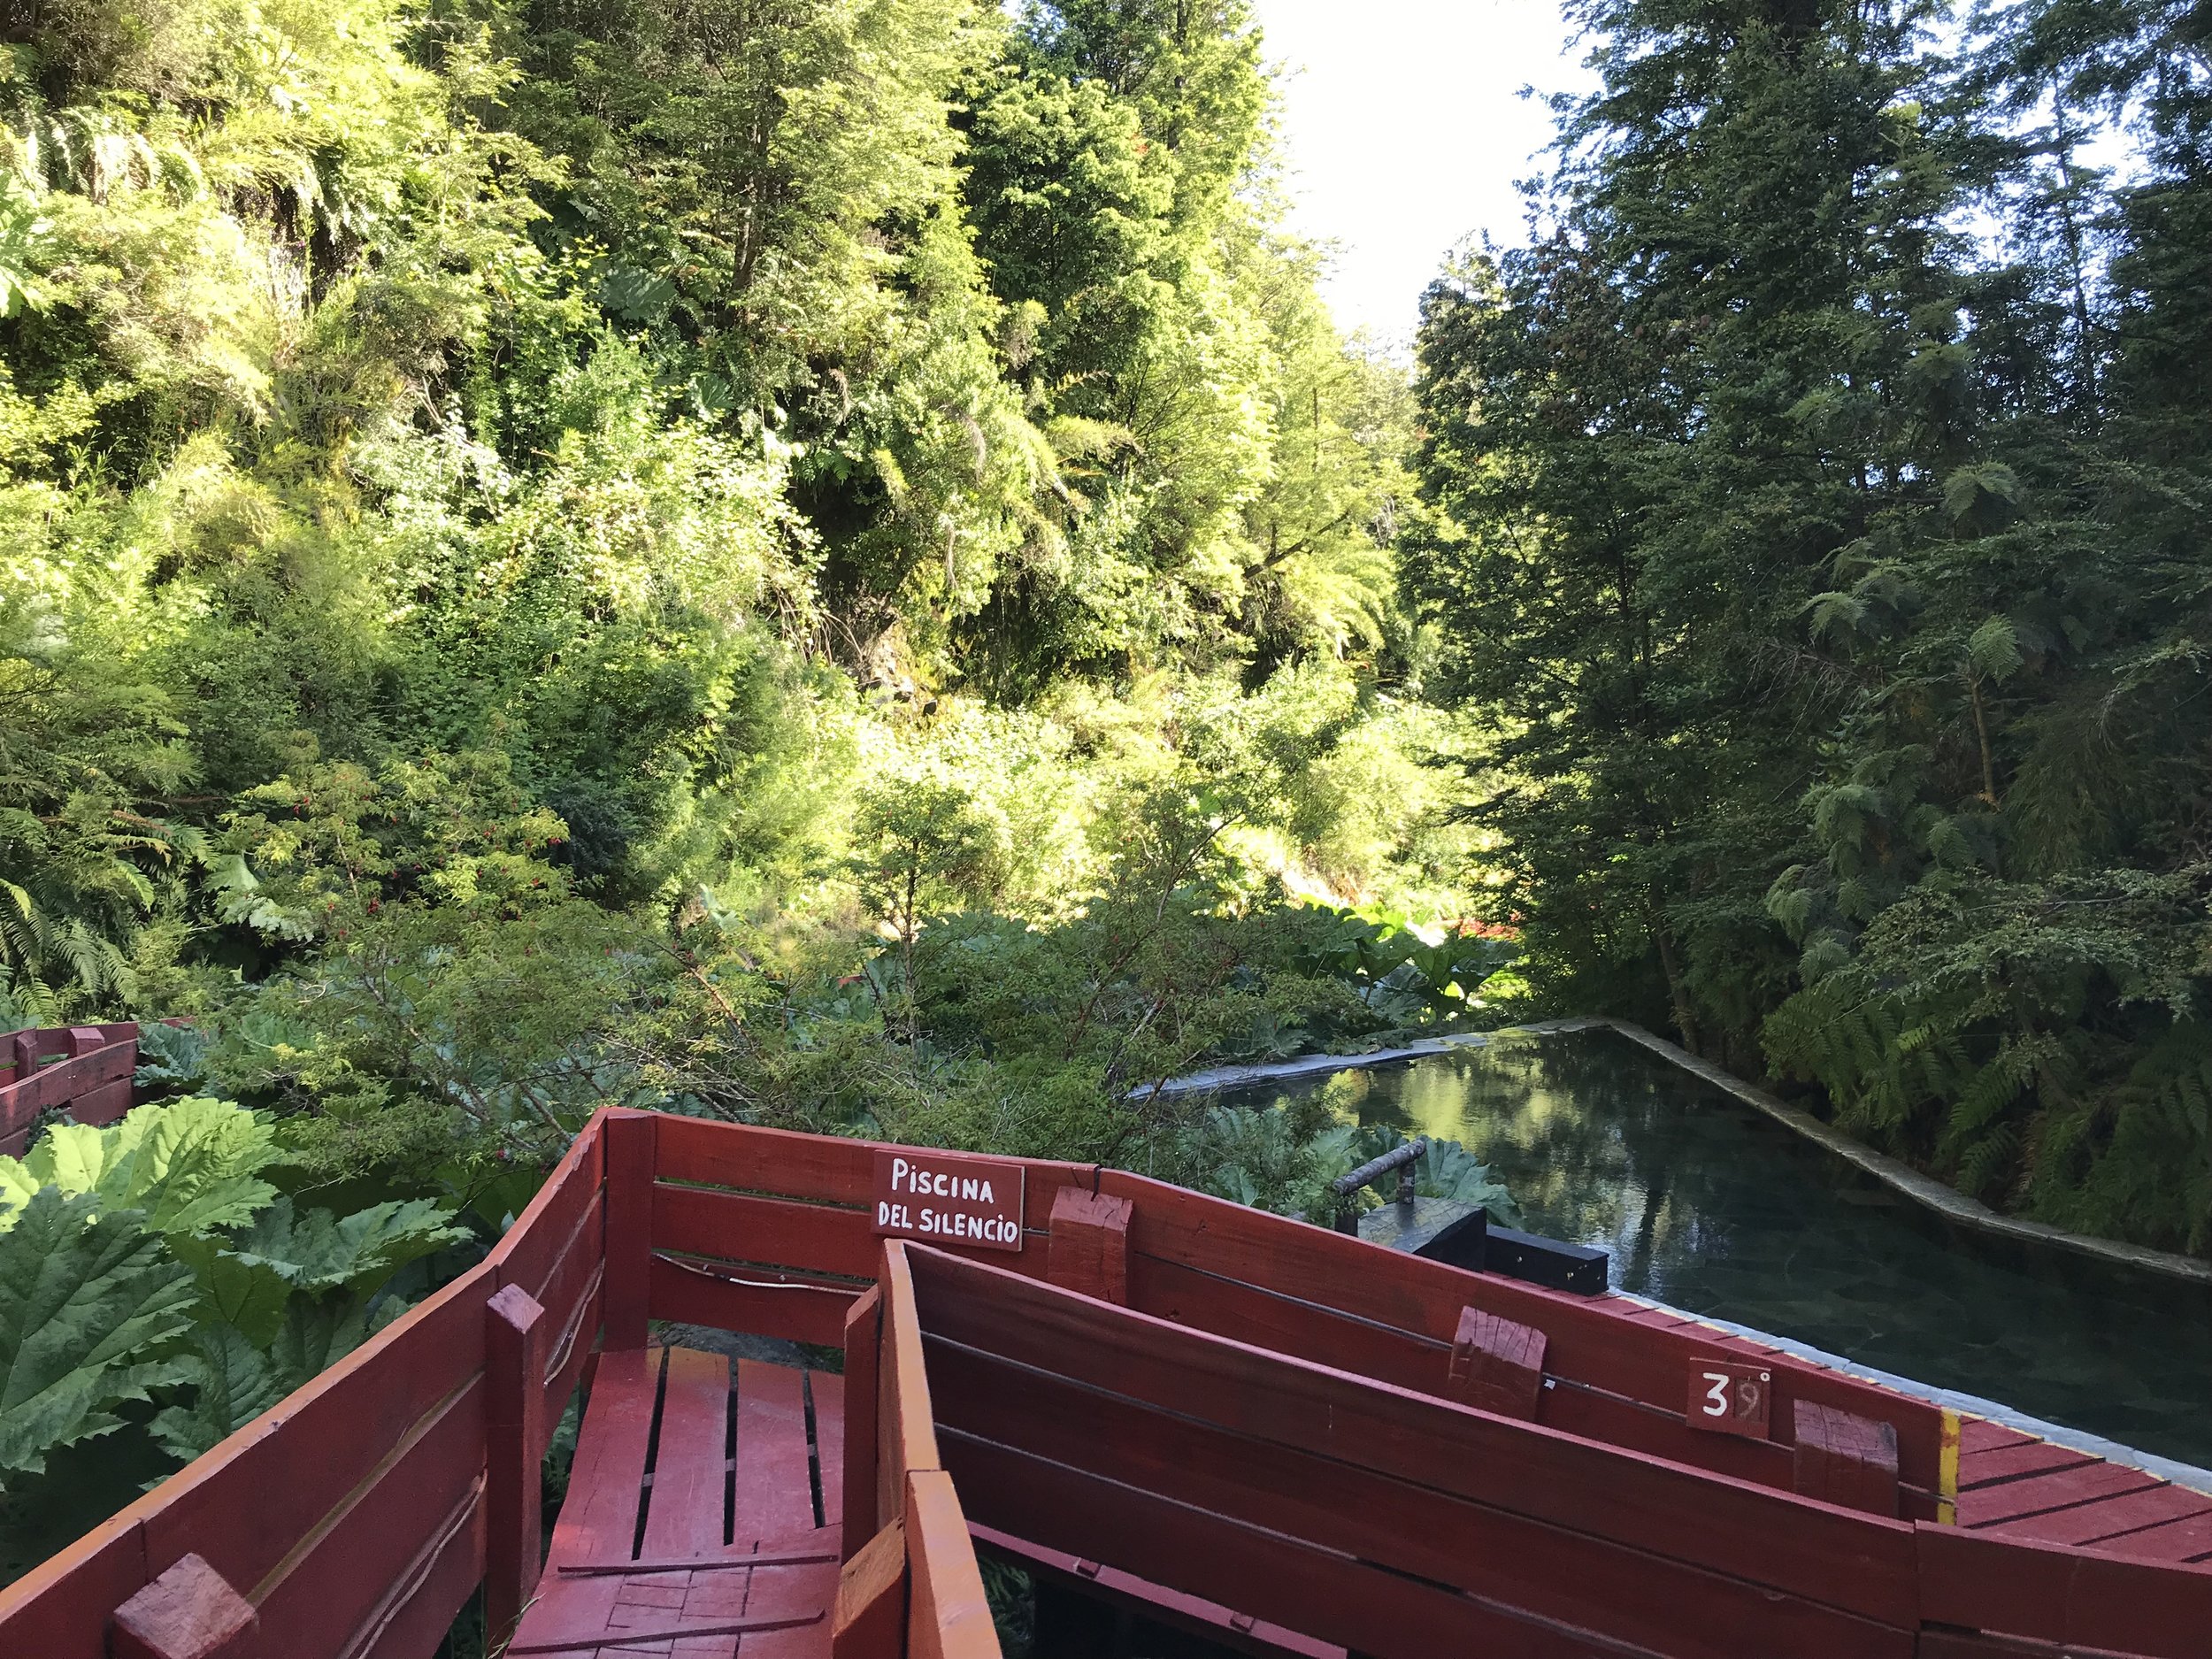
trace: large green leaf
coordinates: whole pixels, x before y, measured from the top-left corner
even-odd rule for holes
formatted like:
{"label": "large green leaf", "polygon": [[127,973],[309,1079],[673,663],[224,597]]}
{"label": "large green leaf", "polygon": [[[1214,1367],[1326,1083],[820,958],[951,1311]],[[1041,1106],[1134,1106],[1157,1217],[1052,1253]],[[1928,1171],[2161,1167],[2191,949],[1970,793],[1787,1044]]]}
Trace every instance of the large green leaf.
{"label": "large green leaf", "polygon": [[381,1283],[400,1267],[468,1237],[467,1230],[449,1225],[449,1211],[433,1200],[389,1201],[339,1218],[323,1209],[296,1213],[288,1200],[280,1200],[263,1213],[248,1231],[235,1236],[227,1249],[243,1263],[269,1271],[291,1286],[315,1294],[339,1288],[365,1290]]}
{"label": "large green leaf", "polygon": [[291,1386],[280,1366],[256,1348],[236,1327],[219,1324],[201,1328],[196,1352],[184,1362],[195,1390],[190,1403],[168,1406],[154,1417],[150,1431],[165,1451],[185,1462],[197,1456],[273,1406]]}
{"label": "large green leaf", "polygon": [[37,1190],[51,1185],[66,1196],[90,1195],[99,1210],[136,1209],[152,1231],[166,1234],[191,1234],[243,1225],[275,1196],[275,1189],[257,1175],[279,1157],[271,1125],[234,1103],[205,1097],[189,1097],[171,1103],[142,1105],[106,1128],[60,1123],[49,1127],[23,1159],[0,1157],[0,1230],[9,1227]]}
{"label": "large green leaf", "polygon": [[388,1202],[340,1218],[326,1210],[297,1211],[288,1198],[280,1198],[262,1213],[250,1227],[227,1239],[177,1240],[173,1247],[199,1279],[205,1316],[235,1325],[258,1348],[277,1340],[295,1297],[333,1302],[338,1317],[350,1317],[398,1268],[470,1236],[465,1229],[449,1225],[449,1212],[433,1201]]}
{"label": "large green leaf", "polygon": [[97,1200],[85,1194],[68,1197],[50,1187],[32,1195],[21,1208],[16,1226],[0,1237],[0,1473],[42,1471],[48,1452],[121,1426],[114,1409],[127,1401],[148,1399],[150,1388],[185,1379],[190,1370],[173,1350],[190,1325],[193,1293],[188,1271],[173,1261],[137,1214],[125,1210],[98,1214]]}

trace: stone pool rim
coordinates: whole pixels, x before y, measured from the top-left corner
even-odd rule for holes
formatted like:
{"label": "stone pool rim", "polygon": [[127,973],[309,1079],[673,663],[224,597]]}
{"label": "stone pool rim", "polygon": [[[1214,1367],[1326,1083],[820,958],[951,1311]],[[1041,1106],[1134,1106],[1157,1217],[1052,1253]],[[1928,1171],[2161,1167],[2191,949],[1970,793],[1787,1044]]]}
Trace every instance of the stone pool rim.
{"label": "stone pool rim", "polygon": [[1156,1095],[1219,1090],[1350,1069],[1370,1069],[1486,1046],[1500,1036],[1559,1034],[1590,1030],[1612,1030],[1849,1162],[1905,1196],[1960,1225],[2027,1243],[2051,1246],[2166,1276],[2212,1286],[2212,1262],[2121,1241],[2077,1233],[2041,1223],[2002,1215],[1942,1182],[1865,1145],[1833,1126],[1631,1021],[1607,1016],[1575,1016],[1476,1033],[1453,1033],[1363,1054],[1309,1055],[1285,1061],[1214,1068],[1171,1079],[1133,1094]]}

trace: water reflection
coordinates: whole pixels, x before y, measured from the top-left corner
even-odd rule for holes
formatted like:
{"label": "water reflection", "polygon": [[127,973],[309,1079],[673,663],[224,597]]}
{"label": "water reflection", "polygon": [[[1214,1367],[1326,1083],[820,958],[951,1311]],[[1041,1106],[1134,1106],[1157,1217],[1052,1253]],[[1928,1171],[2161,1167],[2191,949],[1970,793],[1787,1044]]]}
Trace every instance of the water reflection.
{"label": "water reflection", "polygon": [[1516,1039],[1375,1072],[1348,1071],[1239,1094],[1250,1105],[1325,1088],[1347,1117],[1464,1141],[1515,1192],[1531,1229],[1610,1250],[1615,1285],[1681,1307],[1774,1332],[1923,1382],[1983,1395],[2049,1419],[2200,1465],[2212,1467],[2212,1290],[2060,1250],[2033,1248],[1954,1225],[1717,1089],[1611,1032]]}

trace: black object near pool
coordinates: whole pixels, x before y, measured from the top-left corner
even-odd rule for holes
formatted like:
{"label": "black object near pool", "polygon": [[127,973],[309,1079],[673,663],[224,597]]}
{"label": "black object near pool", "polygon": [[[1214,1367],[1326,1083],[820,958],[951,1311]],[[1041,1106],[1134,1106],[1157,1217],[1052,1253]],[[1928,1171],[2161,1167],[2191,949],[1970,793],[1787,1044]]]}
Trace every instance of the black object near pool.
{"label": "black object near pool", "polygon": [[1686,1310],[1768,1331],[1922,1383],[2001,1402],[2023,1412],[2200,1466],[2212,1466],[2212,1286],[2052,1248],[2021,1243],[1945,1219],[1730,1094],[1611,1031],[1502,1037],[1489,1045],[1371,1071],[1345,1071],[1237,1088],[1225,1102],[1256,1106],[1328,1089],[1338,1109],[1362,1120],[1462,1141],[1511,1189],[1532,1232],[1609,1251],[1613,1286]]}

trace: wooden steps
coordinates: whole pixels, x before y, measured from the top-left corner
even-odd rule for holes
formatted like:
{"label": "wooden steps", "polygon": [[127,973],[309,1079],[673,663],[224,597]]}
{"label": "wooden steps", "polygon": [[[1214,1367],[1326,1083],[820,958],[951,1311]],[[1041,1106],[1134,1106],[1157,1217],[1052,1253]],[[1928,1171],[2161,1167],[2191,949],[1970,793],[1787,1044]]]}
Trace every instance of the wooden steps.
{"label": "wooden steps", "polygon": [[678,1348],[612,1351],[600,1357],[565,1503],[537,1592],[507,1650],[510,1655],[577,1659],[815,1659],[830,1652],[830,1610],[837,1593],[843,1380],[835,1375]]}

